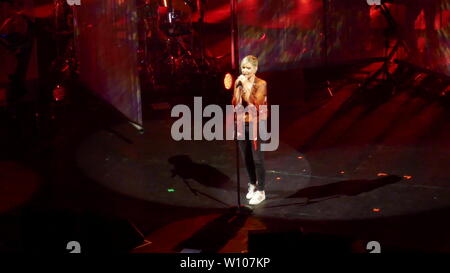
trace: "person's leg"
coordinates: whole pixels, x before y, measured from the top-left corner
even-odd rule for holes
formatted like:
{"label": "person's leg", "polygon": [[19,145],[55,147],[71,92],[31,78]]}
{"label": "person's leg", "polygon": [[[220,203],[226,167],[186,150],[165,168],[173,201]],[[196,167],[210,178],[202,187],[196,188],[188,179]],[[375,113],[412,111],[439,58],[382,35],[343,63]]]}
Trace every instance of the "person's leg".
{"label": "person's leg", "polygon": [[[256,190],[249,202],[250,205],[257,205],[266,199],[265,194],[265,170],[264,157],[264,153],[261,149],[261,144],[264,141],[259,136],[257,140],[251,140],[251,144],[253,163],[255,167],[255,172],[257,180]],[[260,125],[264,126],[264,123],[260,123]]]}
{"label": "person's leg", "polygon": [[265,175],[266,173],[264,161],[264,153],[261,149],[261,142],[258,140],[254,141],[252,141],[252,154],[254,165],[255,170],[256,178],[258,182],[256,187],[258,191],[264,191],[265,187]]}
{"label": "person's leg", "polygon": [[248,175],[249,183],[253,185],[256,185],[256,181],[257,179],[253,162],[252,151],[251,152],[250,142],[247,140],[238,140],[239,149],[241,154],[241,158],[242,158],[246,167],[247,175]]}
{"label": "person's leg", "polygon": [[253,193],[249,202],[250,205],[257,205],[266,199],[265,194],[265,174],[264,159],[264,155],[260,148],[260,141],[256,140],[252,142],[252,152],[255,169],[256,176],[257,178],[256,191]]}

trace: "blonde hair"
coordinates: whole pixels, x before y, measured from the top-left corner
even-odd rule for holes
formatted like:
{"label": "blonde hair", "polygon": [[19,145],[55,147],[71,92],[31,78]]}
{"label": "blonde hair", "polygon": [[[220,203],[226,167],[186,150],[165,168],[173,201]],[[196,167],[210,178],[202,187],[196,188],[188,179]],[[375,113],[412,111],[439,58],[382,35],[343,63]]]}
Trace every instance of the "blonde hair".
{"label": "blonde hair", "polygon": [[242,67],[242,64],[247,63],[247,62],[253,66],[258,67],[258,58],[252,55],[248,55],[242,59],[241,64]]}

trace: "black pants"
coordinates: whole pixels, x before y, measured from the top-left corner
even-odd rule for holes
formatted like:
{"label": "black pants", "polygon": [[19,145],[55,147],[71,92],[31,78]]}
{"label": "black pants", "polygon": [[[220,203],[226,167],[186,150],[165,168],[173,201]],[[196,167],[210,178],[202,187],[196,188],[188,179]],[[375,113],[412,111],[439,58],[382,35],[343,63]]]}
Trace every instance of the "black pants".
{"label": "black pants", "polygon": [[[261,139],[254,140],[256,141],[250,140],[249,133],[249,125],[246,121],[245,130],[245,140],[238,140],[239,149],[241,153],[241,157],[244,161],[249,179],[251,184],[256,185],[256,190],[263,191],[265,187],[265,174],[264,157],[264,153],[261,149]],[[255,182],[258,181],[258,183]]]}

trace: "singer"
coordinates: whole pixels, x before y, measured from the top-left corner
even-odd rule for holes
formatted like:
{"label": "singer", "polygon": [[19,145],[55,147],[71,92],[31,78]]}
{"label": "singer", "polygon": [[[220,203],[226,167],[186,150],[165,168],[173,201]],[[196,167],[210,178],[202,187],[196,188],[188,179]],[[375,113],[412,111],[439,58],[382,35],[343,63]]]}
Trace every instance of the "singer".
{"label": "singer", "polygon": [[265,176],[264,155],[261,149],[261,139],[259,136],[254,139],[250,139],[250,121],[259,126],[267,126],[267,120],[268,112],[266,107],[258,108],[262,105],[267,105],[267,82],[255,76],[258,67],[258,60],[256,56],[249,55],[241,60],[241,75],[236,79],[232,103],[235,107],[240,104],[245,107],[253,104],[256,108],[260,119],[253,120],[251,115],[245,115],[245,140],[237,140],[241,154],[245,164],[249,180],[248,187],[248,192],[246,196],[250,205],[257,205],[265,200]]}

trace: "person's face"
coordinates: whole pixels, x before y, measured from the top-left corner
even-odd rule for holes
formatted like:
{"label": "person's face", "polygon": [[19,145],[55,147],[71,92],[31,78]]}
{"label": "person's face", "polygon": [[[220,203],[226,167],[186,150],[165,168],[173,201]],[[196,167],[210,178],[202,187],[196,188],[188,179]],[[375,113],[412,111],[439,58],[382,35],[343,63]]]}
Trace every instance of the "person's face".
{"label": "person's face", "polygon": [[241,66],[241,70],[243,75],[247,77],[249,77],[254,76],[257,70],[257,67],[253,65],[248,62],[243,62]]}

